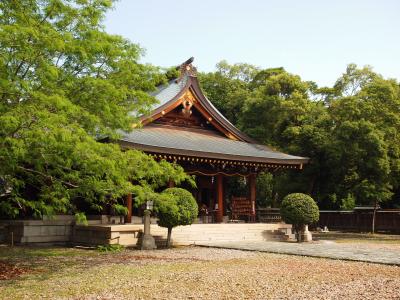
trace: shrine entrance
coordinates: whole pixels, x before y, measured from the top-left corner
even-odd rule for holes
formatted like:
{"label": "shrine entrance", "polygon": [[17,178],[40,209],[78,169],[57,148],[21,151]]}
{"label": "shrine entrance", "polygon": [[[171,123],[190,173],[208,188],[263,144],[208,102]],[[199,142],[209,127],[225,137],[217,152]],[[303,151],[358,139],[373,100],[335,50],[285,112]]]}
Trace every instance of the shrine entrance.
{"label": "shrine entrance", "polygon": [[241,178],[246,178],[246,189],[248,190],[245,196],[241,195],[236,195],[232,193],[228,193],[227,189],[228,181],[233,177],[222,174],[217,174],[215,175],[196,175],[196,180],[197,188],[193,193],[199,207],[199,214],[200,220],[204,223],[208,223],[212,222],[219,223],[223,222],[244,220],[254,222],[256,210],[255,175],[244,176]]}

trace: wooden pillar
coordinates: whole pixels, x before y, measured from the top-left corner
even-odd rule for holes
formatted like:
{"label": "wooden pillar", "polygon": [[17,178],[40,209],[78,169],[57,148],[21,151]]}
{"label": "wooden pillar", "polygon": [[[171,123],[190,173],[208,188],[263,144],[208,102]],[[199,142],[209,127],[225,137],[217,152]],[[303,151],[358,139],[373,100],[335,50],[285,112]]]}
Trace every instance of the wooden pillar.
{"label": "wooden pillar", "polygon": [[126,216],[125,217],[125,223],[131,223],[132,219],[132,193],[129,193],[126,197],[126,206],[128,210],[128,212]]}
{"label": "wooden pillar", "polygon": [[252,210],[252,218],[251,216],[252,221],[255,221],[256,209],[255,211],[256,205],[256,176],[255,174],[251,174],[249,177],[249,196],[251,204]]}
{"label": "wooden pillar", "polygon": [[224,209],[223,204],[223,175],[219,174],[215,177],[217,177],[217,197],[218,209],[216,213],[216,222],[221,223],[223,220],[223,213]]}

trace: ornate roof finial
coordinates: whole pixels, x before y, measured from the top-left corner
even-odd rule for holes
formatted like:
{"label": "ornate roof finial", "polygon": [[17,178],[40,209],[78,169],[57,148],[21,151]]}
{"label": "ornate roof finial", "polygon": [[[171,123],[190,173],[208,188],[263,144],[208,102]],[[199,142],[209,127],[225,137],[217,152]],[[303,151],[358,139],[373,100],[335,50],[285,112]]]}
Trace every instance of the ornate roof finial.
{"label": "ornate roof finial", "polygon": [[177,80],[179,82],[186,73],[188,76],[196,77],[197,75],[197,70],[192,64],[193,60],[194,62],[194,57],[190,57],[190,58],[177,67],[177,68],[180,72],[179,78]]}

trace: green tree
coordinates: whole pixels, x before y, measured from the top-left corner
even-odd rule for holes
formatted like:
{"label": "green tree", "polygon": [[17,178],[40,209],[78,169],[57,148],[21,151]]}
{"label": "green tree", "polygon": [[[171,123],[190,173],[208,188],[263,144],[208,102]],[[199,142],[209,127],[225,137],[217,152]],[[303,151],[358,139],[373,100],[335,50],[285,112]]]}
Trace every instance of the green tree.
{"label": "green tree", "polygon": [[301,232],[305,225],[311,224],[319,220],[319,209],[317,205],[313,199],[308,195],[300,193],[294,193],[288,195],[283,199],[280,212],[283,220],[288,224],[292,224],[295,230],[298,242],[301,242]]}
{"label": "green tree", "polygon": [[202,88],[207,96],[228,120],[234,124],[237,124],[240,113],[248,96],[250,89],[250,83],[258,72],[258,68],[252,65],[241,63],[230,65],[224,60],[216,64],[217,71],[208,73],[200,73],[199,78]]}
{"label": "green tree", "polygon": [[102,25],[105,13],[112,6],[112,1],[102,0],[85,1],[77,0],[66,1],[56,0],[30,1],[9,0],[0,2],[0,216],[5,217],[39,216],[46,214],[79,212],[83,202],[97,212],[109,205],[118,210],[123,194],[133,191],[139,203],[173,177],[175,182],[189,179],[181,168],[163,162],[159,164],[149,157],[137,151],[121,152],[118,145],[97,142],[99,138],[107,137],[115,138],[117,129],[131,130],[133,124],[138,122],[138,116],[148,111],[155,100],[147,93],[165,79],[157,68],[137,63],[143,50],[121,37],[106,33]]}
{"label": "green tree", "polygon": [[400,144],[399,137],[400,99],[399,84],[396,80],[386,79],[376,73],[368,66],[361,68],[351,63],[333,87],[317,87],[315,83],[301,80],[299,76],[286,72],[282,67],[255,71],[250,77],[232,77],[227,65],[224,72],[218,70],[203,77],[205,89],[217,93],[219,97],[216,106],[226,109],[234,98],[231,93],[218,93],[217,89],[246,91],[240,96],[240,101],[234,100],[235,114],[233,120],[235,125],[260,142],[289,153],[309,157],[310,162],[303,171],[287,171],[274,173],[273,184],[274,194],[283,195],[296,191],[300,191],[312,195],[322,208],[337,209],[351,206],[354,199],[354,204],[374,204],[377,200],[381,205],[386,202],[395,207],[399,197],[399,162]]}
{"label": "green tree", "polygon": [[166,227],[168,230],[167,243],[167,247],[170,247],[171,243],[172,228],[177,226],[181,226],[188,225],[192,224],[198,214],[198,206],[194,198],[191,193],[184,189],[180,188],[168,188],[161,193],[161,197],[157,198],[155,203],[157,212],[159,219],[158,224],[162,227]]}

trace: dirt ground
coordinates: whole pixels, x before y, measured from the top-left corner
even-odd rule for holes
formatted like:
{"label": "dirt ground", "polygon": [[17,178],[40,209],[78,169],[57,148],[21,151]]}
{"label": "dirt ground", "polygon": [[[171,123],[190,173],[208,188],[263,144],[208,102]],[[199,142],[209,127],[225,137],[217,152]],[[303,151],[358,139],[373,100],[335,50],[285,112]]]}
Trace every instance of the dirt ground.
{"label": "dirt ground", "polygon": [[[196,247],[189,247],[148,251],[143,251],[126,249],[120,252],[102,253],[98,251],[69,248],[46,248],[0,247],[0,265],[2,269],[0,277],[0,299],[193,299],[400,299],[400,267],[384,265],[254,252]],[[9,276],[4,272],[5,268],[11,272]]]}

